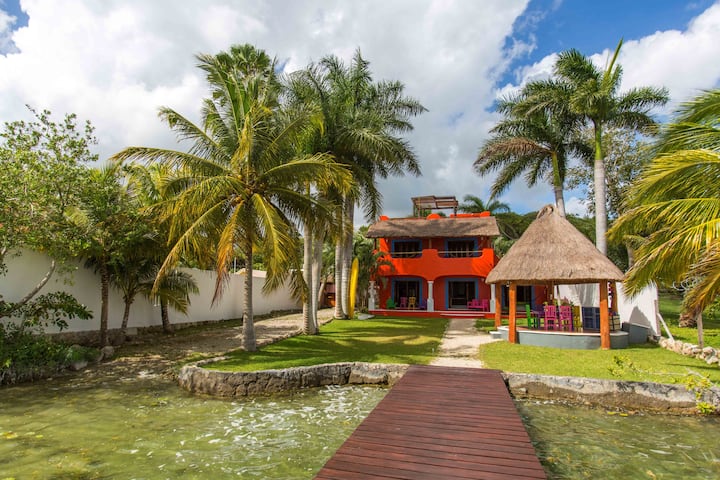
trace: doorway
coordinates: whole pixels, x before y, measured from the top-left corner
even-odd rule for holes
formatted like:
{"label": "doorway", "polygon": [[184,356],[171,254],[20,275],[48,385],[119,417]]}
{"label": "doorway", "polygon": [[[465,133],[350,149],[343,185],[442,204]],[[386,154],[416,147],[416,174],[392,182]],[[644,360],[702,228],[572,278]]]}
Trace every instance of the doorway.
{"label": "doorway", "polygon": [[477,293],[477,282],[472,280],[453,280],[448,282],[448,292],[447,303],[449,309],[466,309],[469,301],[476,297]]}

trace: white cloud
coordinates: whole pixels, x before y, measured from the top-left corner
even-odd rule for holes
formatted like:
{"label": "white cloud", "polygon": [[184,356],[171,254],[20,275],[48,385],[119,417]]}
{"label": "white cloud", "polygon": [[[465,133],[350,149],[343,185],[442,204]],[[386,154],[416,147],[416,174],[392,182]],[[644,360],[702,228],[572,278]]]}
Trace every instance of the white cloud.
{"label": "white cloud", "polygon": [[[0,48],[12,41],[18,50],[0,57],[0,122],[29,117],[24,104],[40,109],[47,108],[59,116],[70,111],[96,124],[101,159],[129,145],[174,146],[173,136],[156,117],[158,106],[169,106],[196,121],[206,88],[193,56],[198,52],[215,53],[235,43],[252,43],[278,58],[289,72],[331,53],[348,60],[359,46],[377,79],[398,79],[406,85],[406,93],[419,99],[430,111],[414,120],[415,130],[407,137],[417,154],[424,175],[420,178],[406,177],[379,182],[387,215],[398,216],[410,213],[410,197],[428,194],[464,196],[467,192],[487,198],[492,179],[476,176],[471,169],[479,147],[497,118],[490,110],[497,94],[513,91],[513,84],[498,89],[496,83],[512,60],[523,56],[534,48],[534,38],[513,42],[513,25],[526,8],[528,0],[486,0],[482,1],[412,0],[347,2],[342,0],[268,1],[207,0],[203,2],[170,0],[117,0],[58,2],[22,0],[22,9],[30,16],[28,25],[10,33],[11,20],[0,11]],[[622,57],[627,85],[652,83],[667,84],[676,92],[713,86],[720,76],[717,51],[718,6],[700,15],[684,32],[659,32],[654,36],[626,42]],[[528,189],[519,181],[502,197],[523,212],[553,201],[549,188]],[[517,84],[549,73],[555,58],[551,56],[519,70]]]}
{"label": "white cloud", "polygon": [[0,54],[4,54],[16,51],[16,49],[12,41],[12,28],[16,21],[16,18],[1,10],[0,11]]}
{"label": "white cloud", "polygon": [[585,200],[574,196],[569,197],[571,198],[566,199],[565,204],[566,213],[576,215],[582,217],[588,216],[588,209]]}

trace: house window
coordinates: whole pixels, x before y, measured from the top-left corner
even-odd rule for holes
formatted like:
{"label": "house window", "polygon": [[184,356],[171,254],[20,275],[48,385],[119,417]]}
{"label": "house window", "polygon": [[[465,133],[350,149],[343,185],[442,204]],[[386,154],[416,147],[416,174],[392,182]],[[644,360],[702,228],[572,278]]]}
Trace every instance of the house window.
{"label": "house window", "polygon": [[456,239],[446,241],[446,250],[443,256],[453,258],[473,257],[478,255],[476,240],[470,239]]}
{"label": "house window", "polygon": [[394,258],[415,258],[421,256],[422,250],[421,242],[418,240],[393,240],[391,247],[391,256]]}

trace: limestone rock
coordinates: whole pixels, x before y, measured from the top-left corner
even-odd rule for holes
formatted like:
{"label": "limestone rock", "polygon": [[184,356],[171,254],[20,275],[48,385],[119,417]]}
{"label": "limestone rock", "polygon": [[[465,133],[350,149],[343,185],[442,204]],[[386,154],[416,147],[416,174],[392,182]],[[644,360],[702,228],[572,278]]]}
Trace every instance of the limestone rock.
{"label": "limestone rock", "polygon": [[115,354],[115,348],[109,345],[104,347],[100,350],[100,356],[99,361],[105,360],[109,360],[113,358]]}

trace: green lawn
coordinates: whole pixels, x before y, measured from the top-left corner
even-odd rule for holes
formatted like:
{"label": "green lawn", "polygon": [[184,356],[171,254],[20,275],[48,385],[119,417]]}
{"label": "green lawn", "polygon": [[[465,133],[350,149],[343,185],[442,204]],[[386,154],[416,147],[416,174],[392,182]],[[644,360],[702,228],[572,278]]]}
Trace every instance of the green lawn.
{"label": "green lawn", "polygon": [[313,365],[327,363],[360,361],[361,362],[419,364],[428,364],[435,356],[441,339],[447,325],[447,319],[397,318],[385,318],[381,320],[335,320],[323,326],[319,335],[311,336],[296,336],[264,347],[256,352],[235,351],[230,353],[227,360],[209,365],[208,368],[227,371],[251,371]]}
{"label": "green lawn", "polygon": [[[659,294],[659,306],[660,312],[663,318],[668,325],[672,334],[675,339],[694,344],[698,343],[697,328],[682,328],[678,326],[678,320],[681,309],[682,296],[664,292]],[[720,348],[720,319],[715,318],[706,312],[703,316],[704,338],[705,346],[711,346],[716,348]],[[662,335],[667,336],[663,328]]]}
{"label": "green lawn", "polygon": [[[653,345],[632,346],[626,349],[616,350],[574,350],[529,346],[517,344],[514,345],[504,341],[481,345],[479,357],[487,367],[510,372],[611,379],[618,380],[651,381],[663,383],[676,383],[691,371],[707,376],[715,383],[720,382],[720,368],[708,365],[703,361],[677,354]],[[636,367],[627,366],[619,369],[613,357],[618,357],[624,361],[626,365],[632,364]]]}

